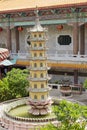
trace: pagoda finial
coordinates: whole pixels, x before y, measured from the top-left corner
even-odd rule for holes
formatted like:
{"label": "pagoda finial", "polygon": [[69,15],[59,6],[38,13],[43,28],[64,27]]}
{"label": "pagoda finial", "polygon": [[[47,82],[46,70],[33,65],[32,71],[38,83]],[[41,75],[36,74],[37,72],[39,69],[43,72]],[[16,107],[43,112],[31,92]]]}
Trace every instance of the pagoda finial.
{"label": "pagoda finial", "polygon": [[38,15],[39,10],[38,12],[38,7],[36,5],[36,10],[35,11],[36,17],[40,17]]}
{"label": "pagoda finial", "polygon": [[38,14],[39,10],[38,12],[38,7],[36,5],[36,9],[35,12],[36,16],[35,25],[40,25],[39,16]]}

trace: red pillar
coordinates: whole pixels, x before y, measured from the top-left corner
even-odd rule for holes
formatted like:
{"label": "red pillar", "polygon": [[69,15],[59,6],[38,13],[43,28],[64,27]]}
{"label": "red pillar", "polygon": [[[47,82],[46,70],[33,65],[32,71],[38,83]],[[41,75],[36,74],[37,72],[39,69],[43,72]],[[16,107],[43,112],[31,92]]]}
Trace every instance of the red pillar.
{"label": "red pillar", "polygon": [[16,52],[17,54],[20,49],[19,46],[19,32],[16,26],[15,28],[15,32],[16,44]]}
{"label": "red pillar", "polygon": [[74,70],[74,84],[78,84],[78,70]]}
{"label": "red pillar", "polygon": [[10,50],[8,51],[12,50],[11,37],[11,31],[10,26],[7,26],[7,48]]}
{"label": "red pillar", "polygon": [[79,27],[78,22],[75,22],[73,26],[73,54],[76,54],[74,55],[78,54],[79,48]]}
{"label": "red pillar", "polygon": [[[76,55],[78,54],[79,50],[79,27],[78,22],[75,22],[73,26],[73,54]],[[78,84],[78,70],[74,70],[74,84]]]}
{"label": "red pillar", "polygon": [[81,25],[80,28],[80,54],[83,55],[85,54],[85,25]]}

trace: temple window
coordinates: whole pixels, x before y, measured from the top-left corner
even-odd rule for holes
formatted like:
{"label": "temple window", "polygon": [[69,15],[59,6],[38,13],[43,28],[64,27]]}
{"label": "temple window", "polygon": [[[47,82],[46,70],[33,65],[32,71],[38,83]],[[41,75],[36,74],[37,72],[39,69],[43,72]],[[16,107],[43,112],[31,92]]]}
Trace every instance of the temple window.
{"label": "temple window", "polygon": [[43,73],[41,73],[40,76],[42,79],[44,77]]}
{"label": "temple window", "polygon": [[39,46],[42,47],[42,43],[40,43]]}
{"label": "temple window", "polygon": [[41,95],[41,99],[44,99],[44,95]]}
{"label": "temple window", "polygon": [[41,34],[39,34],[39,37],[41,37]]}
{"label": "temple window", "polygon": [[40,63],[40,67],[43,67],[43,63]]}
{"label": "temple window", "polygon": [[37,95],[34,95],[34,99],[37,99]]}
{"label": "temple window", "polygon": [[37,63],[34,63],[34,67],[37,67]]}
{"label": "temple window", "polygon": [[40,57],[42,57],[42,53],[40,53]]}
{"label": "temple window", "polygon": [[37,47],[37,44],[35,42],[34,47]]}
{"label": "temple window", "polygon": [[37,37],[36,33],[35,35],[34,33],[34,37]]}
{"label": "temple window", "polygon": [[37,57],[37,53],[34,53],[34,57]]}
{"label": "temple window", "polygon": [[37,88],[37,84],[34,84],[34,88]]}
{"label": "temple window", "polygon": [[57,39],[58,44],[63,45],[70,45],[71,43],[71,37],[68,35],[60,35]]}
{"label": "temple window", "polygon": [[35,78],[37,78],[37,74],[35,72],[34,77]]}
{"label": "temple window", "polygon": [[41,88],[44,88],[44,84],[41,84]]}

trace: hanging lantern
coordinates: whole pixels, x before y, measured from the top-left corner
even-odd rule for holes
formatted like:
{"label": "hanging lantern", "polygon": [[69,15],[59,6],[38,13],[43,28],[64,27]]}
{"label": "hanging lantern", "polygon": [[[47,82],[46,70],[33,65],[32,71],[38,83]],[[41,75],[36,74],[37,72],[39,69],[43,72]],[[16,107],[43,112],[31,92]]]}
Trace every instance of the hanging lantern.
{"label": "hanging lantern", "polygon": [[86,29],[87,28],[87,24],[85,24]]}
{"label": "hanging lantern", "polygon": [[18,31],[23,31],[23,27],[19,26],[21,27],[18,27]]}
{"label": "hanging lantern", "polygon": [[3,31],[3,30],[0,26],[0,32]]}
{"label": "hanging lantern", "polygon": [[63,25],[57,25],[57,30],[62,30],[63,29]]}

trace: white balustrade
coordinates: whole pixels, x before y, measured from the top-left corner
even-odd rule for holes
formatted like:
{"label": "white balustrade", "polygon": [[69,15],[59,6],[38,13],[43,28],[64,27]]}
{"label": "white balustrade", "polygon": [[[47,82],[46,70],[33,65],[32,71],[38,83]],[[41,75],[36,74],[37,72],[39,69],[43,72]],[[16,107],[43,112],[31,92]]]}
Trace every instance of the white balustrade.
{"label": "white balustrade", "polygon": [[[76,55],[65,53],[67,54],[60,54],[54,53],[56,54],[49,53],[51,54],[47,54],[47,57],[48,61],[53,62],[61,62],[65,63],[63,62],[68,63],[83,63],[81,64],[87,63],[87,55],[80,55],[79,53]],[[25,60],[30,58],[30,54],[29,53],[25,53],[20,52],[16,53],[10,53],[10,57],[12,58],[17,57],[17,59],[25,59]]]}

